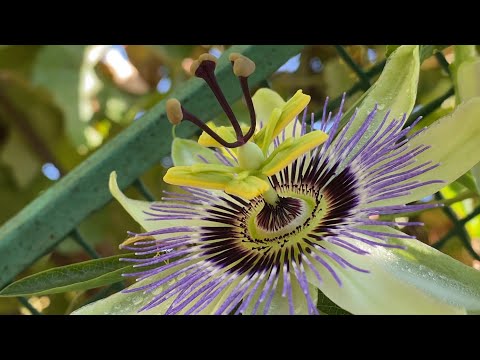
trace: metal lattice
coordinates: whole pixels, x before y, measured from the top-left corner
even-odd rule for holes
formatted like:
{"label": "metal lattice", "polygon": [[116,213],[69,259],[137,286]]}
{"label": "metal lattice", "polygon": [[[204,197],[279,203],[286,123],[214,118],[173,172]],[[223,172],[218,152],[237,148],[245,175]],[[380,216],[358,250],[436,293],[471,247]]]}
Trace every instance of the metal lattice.
{"label": "metal lattice", "polygon": [[[107,188],[108,176],[112,170],[121,169],[125,175],[120,180],[121,189],[132,184],[147,201],[155,201],[149,190],[140,179],[141,175],[168,154],[171,141],[165,114],[165,107],[162,102],[156,106],[143,117],[142,121],[138,121],[106,145],[29,205],[13,218],[0,228],[0,289],[11,282],[15,276],[39,258],[54,249],[61,242],[70,236],[91,258],[99,258],[99,254],[85,241],[78,229],[78,225],[93,211],[100,209],[112,200]],[[290,58],[302,51],[302,46],[293,45],[289,46],[234,46],[226,52],[242,52],[257,62],[257,71],[250,78],[250,85],[254,86],[260,83]],[[174,95],[192,111],[202,118],[211,118],[218,114],[210,96],[206,96],[208,89],[198,81],[176,91]],[[476,208],[466,217],[460,220],[448,205],[441,208],[453,223],[453,227],[444,237],[434,244],[434,248],[441,249],[453,238],[458,236],[468,253],[476,260],[480,260],[480,256],[472,247],[471,240],[465,228],[465,224],[480,214],[480,206]],[[359,80],[345,92],[348,97],[369,89],[373,80],[384,68],[386,60],[382,60],[368,70],[364,70],[349,54],[343,46],[335,46],[338,55],[351,69]],[[227,99],[232,100],[240,98],[240,88],[233,85],[228,62],[223,57],[217,69],[218,79],[225,91]],[[428,103],[415,109],[407,121],[407,126],[420,116],[426,116],[436,110],[448,98],[454,94],[453,84],[445,93]],[[90,302],[103,298],[112,291],[123,289],[123,283],[116,283],[104,288],[86,302]],[[450,74],[448,63],[440,51],[434,54],[441,68]],[[40,314],[23,296],[17,299],[34,315]],[[178,135],[182,137],[190,136],[195,132],[192,126],[183,126]],[[329,102],[327,111],[331,111],[338,107],[341,100],[340,96]],[[434,197],[440,201],[444,199],[438,192]],[[165,139],[162,143],[158,143],[159,138]],[[51,218],[58,219],[52,224]]]}

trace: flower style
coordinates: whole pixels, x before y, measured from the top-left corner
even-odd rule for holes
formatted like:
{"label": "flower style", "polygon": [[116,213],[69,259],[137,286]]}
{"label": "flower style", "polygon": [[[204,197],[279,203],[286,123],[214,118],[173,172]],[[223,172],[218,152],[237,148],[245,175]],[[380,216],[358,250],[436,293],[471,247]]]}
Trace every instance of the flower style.
{"label": "flower style", "polygon": [[[134,251],[136,257],[123,259],[134,263],[135,271],[124,275],[136,277],[138,283],[120,293],[82,308],[78,313],[213,314],[318,314],[316,303],[319,289],[336,304],[354,314],[431,313],[480,313],[480,291],[471,285],[480,281],[480,273],[454,260],[395,228],[419,223],[380,220],[379,215],[419,211],[433,206],[425,204],[406,205],[437,191],[469,170],[480,158],[475,152],[480,127],[473,125],[480,110],[480,98],[475,98],[459,106],[453,115],[439,120],[430,127],[411,134],[414,124],[404,128],[406,116],[393,119],[388,112],[380,118],[376,106],[362,119],[355,113],[342,129],[343,100],[337,115],[326,114],[326,104],[320,122],[307,117],[308,96],[299,91],[287,102],[270,89],[259,89],[251,99],[246,78],[254,71],[254,63],[241,55],[231,54],[235,74],[239,77],[251,118],[250,128],[241,128],[214,78],[215,61],[209,56],[201,57],[193,66],[193,73],[208,83],[232,123],[232,127],[209,127],[191,114],[175,99],[166,104],[170,122],[191,121],[204,130],[198,142],[175,138],[171,152],[175,166],[167,171],[164,180],[168,183],[181,186],[182,192],[167,192],[161,202],[148,203],[127,198],[116,185],[116,172],[111,175],[110,188],[113,195],[147,232],[134,235],[122,244],[122,249]],[[467,129],[477,129],[472,132],[458,130],[456,137],[450,138],[460,122]]]}

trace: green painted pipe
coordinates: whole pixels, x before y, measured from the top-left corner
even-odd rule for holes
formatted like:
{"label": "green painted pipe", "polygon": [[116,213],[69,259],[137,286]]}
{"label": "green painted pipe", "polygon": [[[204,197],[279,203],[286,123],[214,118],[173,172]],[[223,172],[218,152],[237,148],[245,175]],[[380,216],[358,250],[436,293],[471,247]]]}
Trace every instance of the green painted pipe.
{"label": "green painted pipe", "polygon": [[[171,136],[171,126],[168,122],[165,113],[165,102],[162,101],[63,178],[32,202],[0,228],[0,289],[12,281],[15,276],[39,258],[50,251],[88,215],[106,204],[111,198],[108,188],[108,178],[111,171],[117,169],[122,175],[119,179],[120,188],[125,188],[170,152]],[[241,52],[256,62],[256,72],[248,78],[251,86],[258,84],[293,56],[300,52],[304,46],[298,45],[269,46],[265,45],[239,45],[228,49],[219,61],[216,74],[228,100],[232,101],[238,99],[242,94],[238,80],[233,74],[228,58],[229,52]],[[203,119],[209,119],[219,114],[221,110],[214,97],[202,80],[194,78],[188,81],[172,95],[180,100],[185,107]],[[176,134],[183,137],[192,135],[195,129],[183,123]]]}

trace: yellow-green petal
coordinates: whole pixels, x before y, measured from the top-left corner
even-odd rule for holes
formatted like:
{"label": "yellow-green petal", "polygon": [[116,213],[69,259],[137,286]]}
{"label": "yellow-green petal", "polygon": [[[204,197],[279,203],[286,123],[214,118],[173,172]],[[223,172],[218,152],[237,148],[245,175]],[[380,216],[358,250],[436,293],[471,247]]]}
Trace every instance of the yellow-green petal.
{"label": "yellow-green petal", "polygon": [[260,146],[264,154],[266,155],[269,149],[273,149],[274,145],[272,141],[274,132],[276,125],[282,114],[281,108],[274,108],[269,118],[269,121],[267,122],[262,130],[264,135],[262,140],[257,140],[258,145]]}
{"label": "yellow-green petal", "polygon": [[246,199],[252,199],[266,192],[270,187],[268,182],[259,178],[255,176],[248,176],[245,178],[237,180],[233,180],[228,183],[224,189],[228,193],[234,195],[239,196]]}
{"label": "yellow-green petal", "polygon": [[176,166],[169,169],[168,170],[163,179],[167,184],[182,186],[189,186],[207,189],[223,190],[228,183],[234,178],[235,174],[236,168],[223,165],[205,164],[202,165],[198,164],[190,166]]}
{"label": "yellow-green petal", "polygon": [[164,176],[164,181],[172,185],[189,186],[206,189],[223,190],[230,194],[242,197],[246,199],[251,199],[262,194],[268,190],[270,186],[268,182],[255,176],[250,175],[249,171],[246,171],[240,168],[222,165],[210,164],[195,164],[191,166],[178,166],[170,168]]}
{"label": "yellow-green petal", "polygon": [[[417,162],[410,167],[430,161],[434,164],[441,163],[438,167],[414,178],[419,181],[442,180],[446,183],[436,183],[409,190],[411,194],[400,197],[373,202],[373,206],[404,204],[421,199],[436,192],[447,184],[454,181],[469,170],[480,161],[480,151],[478,151],[480,142],[480,97],[476,97],[460,105],[449,115],[438,120],[423,132],[410,141],[410,150],[424,144],[432,147],[417,156]],[[398,171],[404,171],[409,168],[405,168]]]}
{"label": "yellow-green petal", "polygon": [[[267,313],[269,315],[289,315],[290,313],[288,296],[283,297],[282,294],[283,287],[278,285],[276,290]],[[292,301],[294,305],[294,315],[307,315],[309,314],[306,297],[297,281],[298,280],[292,280]],[[316,306],[318,296],[318,292],[315,286],[309,284],[309,295],[313,304]]]}
{"label": "yellow-green petal", "polygon": [[407,247],[407,250],[393,249],[378,246],[374,248],[351,239],[348,241],[365,250],[370,251],[370,255],[359,255],[330,244],[325,245],[330,249],[352,263],[365,269],[370,270],[369,274],[361,273],[354,270],[346,270],[332,263],[343,282],[343,286],[339,287],[329,276],[324,276],[324,283],[319,285],[314,275],[309,274],[309,280],[318,285],[324,294],[341,307],[354,314],[462,314],[466,312],[480,313],[480,272],[459,262],[435,249],[416,240],[394,238],[396,234],[404,234],[397,230],[384,226],[369,226],[368,230],[374,230],[392,233],[391,243]]}
{"label": "yellow-green petal", "polygon": [[[160,304],[148,310],[138,312],[141,308],[148,305],[154,298],[157,295],[164,291],[167,287],[172,285],[172,281],[180,281],[183,275],[179,275],[176,279],[160,286],[153,291],[145,293],[142,291],[127,293],[119,292],[103,299],[84,306],[73,312],[72,315],[163,315],[167,310],[177,296],[173,296]],[[129,290],[141,287],[162,279],[178,271],[181,267],[187,265],[181,265],[165,270],[160,274],[154,275],[146,279],[140,281],[128,287]],[[227,292],[224,290],[210,305],[200,312],[201,315],[214,314],[224,298],[221,294]],[[180,313],[182,314],[188,310],[191,305],[189,305]],[[193,300],[192,305],[196,303]]]}
{"label": "yellow-green petal", "polygon": [[[454,60],[450,65],[451,75],[455,89],[455,96],[457,105],[466,100],[472,97],[480,95],[480,94],[476,94],[470,90],[474,90],[471,86],[473,83],[478,81],[475,75],[476,71],[475,67],[465,66],[466,64],[474,62],[478,59],[477,52],[474,45],[456,45],[453,47],[454,53]],[[460,68],[463,67],[462,73],[460,75]],[[466,82],[466,84],[461,84],[462,82]]]}
{"label": "yellow-green petal", "polygon": [[299,138],[288,138],[276,148],[266,160],[263,166],[260,170],[264,175],[269,176],[276,174],[302,155],[317,147],[326,141],[329,135],[321,131],[313,131]]}
{"label": "yellow-green petal", "polygon": [[[463,52],[467,52],[465,61],[461,62],[456,73],[457,98],[464,101],[474,97],[480,96],[480,58],[476,54],[475,48],[470,46],[462,46],[458,45],[454,48],[461,53],[458,49],[465,48]],[[480,194],[480,162],[471,169],[471,173],[475,179],[476,189]],[[456,57],[454,65],[462,59]],[[470,49],[470,55],[468,52]]]}
{"label": "yellow-green petal", "polygon": [[[264,128],[269,124],[270,118],[275,108],[279,109],[281,114],[281,110],[286,103],[280,95],[271,89],[265,88],[260,88],[252,98],[257,118],[257,124],[263,123]],[[285,128],[286,137],[299,137],[301,134],[301,128],[300,121],[296,120],[297,124],[295,126],[295,121],[290,122]],[[266,153],[272,152],[274,148],[273,143],[271,143]],[[277,122],[276,117],[273,121]],[[294,128],[296,132],[293,132]]]}
{"label": "yellow-green petal", "polygon": [[[132,217],[139,224],[148,231],[152,231],[158,229],[160,227],[158,222],[146,221],[145,219],[149,217],[144,211],[149,211],[151,203],[149,202],[131,199],[124,195],[118,186],[117,181],[117,175],[114,170],[110,175],[109,184],[109,188],[112,195]],[[162,223],[162,227],[168,227],[173,225],[174,221],[166,221]]]}
{"label": "yellow-green petal", "polygon": [[[404,114],[409,115],[415,105],[420,65],[418,45],[402,45],[393,52],[388,59],[384,69],[379,78],[368,91],[368,92],[360,101],[358,107],[358,112],[347,133],[346,138],[353,136],[361,126],[368,115],[374,108],[377,104],[377,113],[375,118],[362,138],[351,153],[352,155],[366,143],[370,137],[373,135],[389,110],[390,114],[386,124],[395,119],[399,119]],[[344,120],[349,120],[355,109],[354,105],[344,116]]]}
{"label": "yellow-green petal", "polygon": [[[115,171],[110,174],[109,186],[111,194],[140,226],[147,231],[152,231],[171,227],[188,225],[191,226],[197,226],[203,223],[199,220],[194,219],[184,220],[165,220],[157,221],[147,220],[152,217],[144,212],[151,212],[150,206],[154,204],[160,204],[157,202],[147,202],[128,198],[119,188],[117,182],[117,175]],[[194,209],[197,205],[190,204],[190,206]],[[156,236],[157,238],[161,236]]]}
{"label": "yellow-green petal", "polygon": [[[266,315],[286,315],[290,314],[288,294],[284,297],[282,296],[283,288],[283,275],[281,274],[278,280],[268,309]],[[294,305],[294,315],[305,315],[309,314],[306,298],[298,282],[294,276],[291,277],[292,301]],[[263,280],[250,300],[248,307],[242,313],[246,315],[252,315],[260,296],[265,289],[267,282],[268,276],[263,279]],[[318,292],[316,287],[312,284],[308,284],[310,297],[313,304],[316,305],[318,298]],[[269,292],[262,302],[258,304],[258,307],[255,315],[263,314],[269,297],[270,296]],[[274,282],[271,282],[269,290],[273,286]]]}
{"label": "yellow-green petal", "polygon": [[[93,302],[78,309],[70,315],[163,315],[176,297],[172,297],[154,308],[139,313],[138,310],[147,305],[155,296],[165,289],[165,285],[160,287],[153,292],[149,293],[145,293],[141,291],[129,293],[118,292],[103,299]],[[170,269],[165,271],[161,274],[148,279],[145,279],[128,287],[128,289],[136,288],[153,282],[157,279],[163,278],[174,272]]]}
{"label": "yellow-green petal", "polygon": [[[275,126],[273,131],[268,131],[270,134],[267,135],[267,127],[265,127],[256,134],[254,138],[255,143],[258,143],[264,150],[265,144],[270,144],[277,135],[279,135],[286,126],[293,121],[298,114],[303,111],[310,101],[311,96],[303,94],[302,90],[298,90],[294,96],[281,108],[281,115],[277,118],[271,118],[269,120],[276,119]],[[269,126],[273,126],[273,124],[269,124]]]}
{"label": "yellow-green petal", "polygon": [[199,163],[200,165],[205,163],[199,156],[199,155],[205,159],[212,164],[221,164],[221,162],[215,154],[213,150],[199,144],[195,141],[187,139],[175,138],[172,143],[172,158],[174,166],[187,166]]}
{"label": "yellow-green petal", "polygon": [[286,103],[280,95],[274,91],[270,89],[266,88],[261,88],[256,91],[252,98],[252,100],[255,110],[256,116],[258,123],[263,122],[264,127],[270,118],[272,111],[276,108],[281,109]]}

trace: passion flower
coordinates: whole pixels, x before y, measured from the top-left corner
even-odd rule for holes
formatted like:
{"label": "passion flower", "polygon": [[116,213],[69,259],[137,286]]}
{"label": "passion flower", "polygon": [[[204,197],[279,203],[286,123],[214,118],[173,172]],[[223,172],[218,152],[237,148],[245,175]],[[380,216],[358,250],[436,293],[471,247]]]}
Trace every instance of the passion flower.
{"label": "passion flower", "polygon": [[173,146],[174,165],[163,178],[168,183],[181,186],[182,192],[167,192],[160,202],[148,203],[126,198],[117,185],[115,172],[110,176],[111,193],[148,232],[130,233],[131,237],[120,246],[135,253],[136,257],[123,259],[134,264],[135,271],[124,275],[139,281],[123,292],[85,307],[77,313],[105,312],[110,313],[206,314],[317,314],[318,289],[338,305],[353,313],[461,313],[480,310],[480,296],[464,279],[479,279],[478,272],[419,242],[394,227],[419,224],[411,222],[381,221],[379,215],[417,211],[432,207],[427,204],[408,204],[435,192],[464,173],[479,160],[478,155],[461,156],[442,146],[460,117],[463,126],[475,128],[475,133],[462,132],[456,141],[463,144],[465,151],[473,150],[478,139],[478,126],[473,126],[480,107],[480,99],[473,99],[458,107],[454,115],[440,120],[427,129],[411,134],[412,126],[404,128],[406,117],[391,119],[388,113],[379,120],[376,107],[372,109],[355,132],[350,131],[356,115],[340,130],[343,102],[336,116],[324,113],[320,122],[307,116],[306,107],[310,98],[300,91],[286,103],[272,90],[261,89],[251,99],[246,78],[254,71],[254,63],[235,53],[231,58],[235,74],[239,77],[250,115],[250,128],[241,127],[214,78],[215,60],[206,55],[193,65],[193,72],[210,86],[231,122],[231,127],[210,127],[190,113],[177,100],[170,100],[166,107],[169,118],[175,125],[186,119],[205,130],[197,143],[189,140],[175,139]]}

